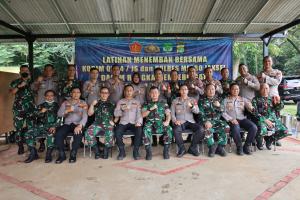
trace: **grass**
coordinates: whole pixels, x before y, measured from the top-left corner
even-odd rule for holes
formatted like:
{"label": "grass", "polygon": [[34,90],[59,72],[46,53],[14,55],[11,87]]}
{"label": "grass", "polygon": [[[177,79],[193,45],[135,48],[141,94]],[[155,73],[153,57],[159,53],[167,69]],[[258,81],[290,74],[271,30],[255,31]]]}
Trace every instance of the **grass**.
{"label": "grass", "polygon": [[285,115],[289,114],[290,115],[295,116],[297,111],[297,106],[296,104],[286,103],[285,104],[284,109],[281,111],[281,115]]}

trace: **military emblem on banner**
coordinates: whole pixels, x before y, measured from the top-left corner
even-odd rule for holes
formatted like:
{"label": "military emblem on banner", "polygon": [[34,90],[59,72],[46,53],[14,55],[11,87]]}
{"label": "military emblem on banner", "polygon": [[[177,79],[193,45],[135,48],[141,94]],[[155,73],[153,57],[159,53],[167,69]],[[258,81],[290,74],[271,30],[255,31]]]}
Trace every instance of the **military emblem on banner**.
{"label": "military emblem on banner", "polygon": [[177,53],[184,53],[185,51],[185,49],[184,42],[178,42],[177,47]]}
{"label": "military emblem on banner", "polygon": [[133,43],[129,45],[130,51],[132,53],[141,53],[142,47],[142,45],[138,42],[133,42]]}
{"label": "military emblem on banner", "polygon": [[163,46],[163,51],[166,52],[172,52],[173,50],[173,48],[172,43],[164,43]]}
{"label": "military emblem on banner", "polygon": [[144,51],[147,53],[159,53],[160,52],[160,48],[156,45],[152,44],[149,45],[144,48]]}

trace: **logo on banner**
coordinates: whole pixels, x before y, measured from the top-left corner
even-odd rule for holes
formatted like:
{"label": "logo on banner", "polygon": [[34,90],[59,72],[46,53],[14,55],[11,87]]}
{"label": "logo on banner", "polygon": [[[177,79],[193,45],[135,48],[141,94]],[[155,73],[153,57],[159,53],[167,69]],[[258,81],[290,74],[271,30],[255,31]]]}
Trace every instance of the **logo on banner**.
{"label": "logo on banner", "polygon": [[129,45],[130,51],[132,53],[141,53],[142,47],[142,45],[140,43],[136,42],[133,43]]}
{"label": "logo on banner", "polygon": [[144,48],[144,51],[147,53],[159,53],[160,52],[160,48],[156,45],[152,44],[147,46]]}
{"label": "logo on banner", "polygon": [[166,52],[172,52],[173,50],[173,48],[172,43],[164,43],[163,46],[163,51]]}
{"label": "logo on banner", "polygon": [[185,46],[183,42],[179,42],[177,45],[177,53],[184,53],[185,51]]}

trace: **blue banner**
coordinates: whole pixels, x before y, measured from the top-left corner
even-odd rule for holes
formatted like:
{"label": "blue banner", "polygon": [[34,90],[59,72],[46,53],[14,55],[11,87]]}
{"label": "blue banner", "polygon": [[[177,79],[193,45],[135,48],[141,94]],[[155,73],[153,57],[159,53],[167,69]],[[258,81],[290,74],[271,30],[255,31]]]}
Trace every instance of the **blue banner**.
{"label": "blue banner", "polygon": [[132,73],[136,71],[140,72],[143,81],[147,82],[154,80],[153,72],[155,68],[159,67],[163,69],[165,80],[170,80],[169,74],[172,69],[176,69],[179,73],[179,79],[184,81],[187,77],[187,68],[190,66],[195,66],[199,74],[199,78],[204,79],[203,69],[211,66],[214,70],[214,79],[221,79],[220,70],[225,67],[229,68],[230,76],[232,78],[232,39],[228,38],[207,40],[159,39],[131,38],[115,38],[95,39],[77,38],[75,42],[76,63],[79,80],[87,80],[89,75],[90,68],[95,67],[99,69],[99,80],[104,81],[111,77],[110,69],[115,64],[121,67],[121,78],[126,82],[130,82]]}

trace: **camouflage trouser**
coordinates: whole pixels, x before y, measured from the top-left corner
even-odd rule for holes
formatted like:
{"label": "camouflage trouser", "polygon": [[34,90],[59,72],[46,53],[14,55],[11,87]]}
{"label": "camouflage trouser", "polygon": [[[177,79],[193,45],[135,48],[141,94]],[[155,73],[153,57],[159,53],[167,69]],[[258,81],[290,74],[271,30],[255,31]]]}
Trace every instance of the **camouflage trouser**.
{"label": "camouflage trouser", "polygon": [[264,136],[270,136],[270,134],[274,134],[275,139],[278,140],[279,140],[289,135],[286,127],[280,120],[276,118],[275,120],[270,120],[275,124],[275,128],[272,130],[268,130],[267,125],[265,122],[261,121],[258,122],[259,130],[258,134],[260,138]]}
{"label": "camouflage trouser", "polygon": [[93,123],[95,124],[90,125],[86,131],[85,134],[85,138],[89,146],[93,147],[93,146],[97,144],[96,137],[96,136],[100,135],[104,135],[105,137],[105,146],[110,147],[113,145],[113,126],[110,124],[97,124]]}
{"label": "camouflage trouser", "polygon": [[26,143],[28,146],[33,147],[36,145],[36,137],[42,137],[40,136],[46,137],[47,144],[47,148],[53,148],[54,146],[54,138],[53,134],[52,134],[47,130],[51,127],[47,126],[35,126],[28,130],[24,135]]}
{"label": "camouflage trouser", "polygon": [[210,134],[205,136],[206,138],[208,147],[209,147],[215,144],[215,140],[217,140],[217,143],[220,145],[225,146],[227,143],[227,136],[230,132],[230,127],[225,121],[221,120],[212,120],[214,121],[210,121],[212,125],[212,127],[209,131]]}
{"label": "camouflage trouser", "polygon": [[25,127],[29,129],[32,127],[33,127],[33,119],[31,115],[31,114],[33,111],[33,106],[32,109],[26,109],[22,110],[20,109],[16,109],[14,106],[13,110],[13,114],[14,118],[13,117],[14,125],[14,126],[16,130],[16,136],[15,134],[16,139],[16,143],[20,142],[24,140],[24,133],[23,128]]}
{"label": "camouflage trouser", "polygon": [[170,144],[172,141],[173,136],[172,129],[170,125],[166,126],[164,126],[162,121],[147,121],[144,126],[143,131],[143,141],[144,145],[147,145],[152,144],[152,133],[157,134],[163,134],[163,138],[164,144]]}

